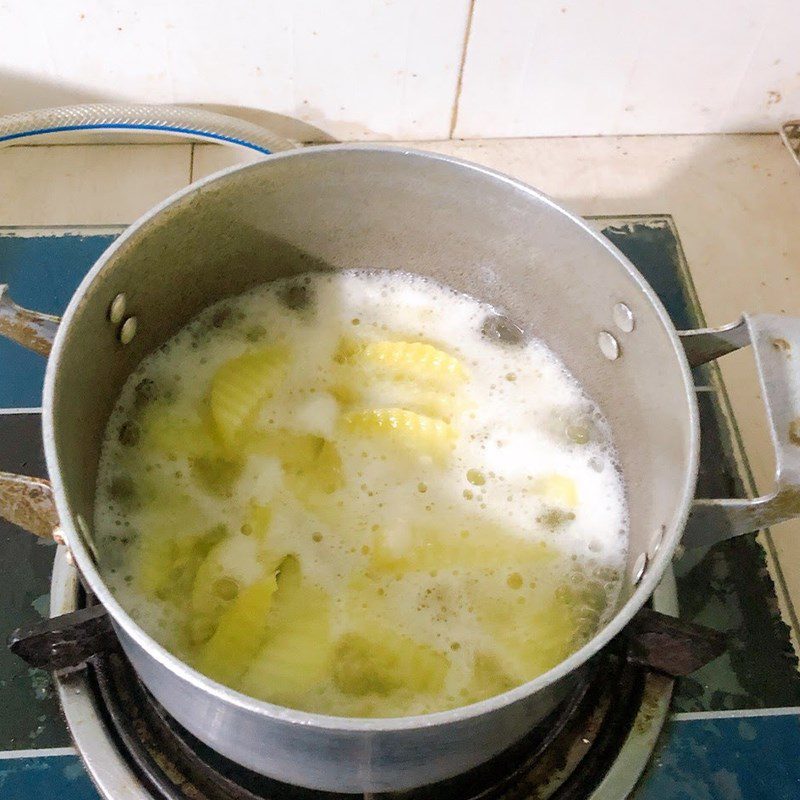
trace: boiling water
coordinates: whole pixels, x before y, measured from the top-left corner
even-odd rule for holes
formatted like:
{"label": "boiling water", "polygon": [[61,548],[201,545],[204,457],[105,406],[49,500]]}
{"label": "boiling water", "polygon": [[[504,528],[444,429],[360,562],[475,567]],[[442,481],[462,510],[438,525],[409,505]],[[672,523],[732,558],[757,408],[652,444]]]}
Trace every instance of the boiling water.
{"label": "boiling water", "polygon": [[95,520],[101,571],[123,606],[158,641],[209,676],[260,699],[310,711],[347,716],[392,716],[426,713],[466,704],[512,688],[551,668],[590,638],[617,601],[627,537],[624,492],[604,417],[554,355],[537,340],[525,341],[488,306],[422,279],[397,273],[350,273],[308,275],[277,282],[211,307],[145,360],[127,382],[108,424],[99,473]]}

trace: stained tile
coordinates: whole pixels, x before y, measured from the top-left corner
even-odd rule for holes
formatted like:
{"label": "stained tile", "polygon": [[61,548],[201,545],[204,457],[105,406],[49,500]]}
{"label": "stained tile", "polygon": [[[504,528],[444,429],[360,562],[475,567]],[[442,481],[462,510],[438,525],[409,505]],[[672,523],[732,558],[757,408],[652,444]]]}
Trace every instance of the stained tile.
{"label": "stained tile", "polygon": [[[0,648],[0,750],[64,746],[69,740],[49,673],[33,669],[7,649],[4,644]],[[12,631],[19,626],[36,622],[48,613],[50,577],[55,550],[54,543],[43,540],[0,519],[0,641],[5,643]],[[40,414],[1,414],[0,419],[0,470],[38,476],[46,475],[41,443]],[[0,779],[0,797],[6,798],[4,786]],[[5,763],[0,760],[0,772]]]}

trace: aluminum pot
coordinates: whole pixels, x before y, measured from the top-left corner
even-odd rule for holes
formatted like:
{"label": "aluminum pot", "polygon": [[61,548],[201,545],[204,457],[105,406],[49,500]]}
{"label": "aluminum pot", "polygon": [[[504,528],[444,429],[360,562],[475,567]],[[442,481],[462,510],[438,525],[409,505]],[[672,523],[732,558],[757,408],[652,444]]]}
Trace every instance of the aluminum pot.
{"label": "aluminum pot", "polygon": [[[676,332],[658,298],[622,254],[579,219],[533,189],[496,172],[449,157],[386,147],[335,145],[295,151],[224,171],[179,192],[133,224],[101,257],[78,288],[61,321],[21,309],[0,295],[0,332],[50,355],[45,379],[43,423],[46,460],[52,484],[8,475],[0,477],[0,509],[6,518],[45,534],[58,522],[57,536],[69,549],[85,581],[111,615],[118,639],[142,680],[169,713],[204,743],[248,768],[291,784],[342,792],[402,790],[458,774],[502,751],[553,710],[591,666],[591,657],[610,642],[652,594],[679,543],[706,544],[800,514],[800,388],[794,362],[800,352],[800,320],[756,315],[719,330]],[[347,719],[304,713],[251,699],[205,677],[163,649],[132,620],[108,590],[97,568],[92,540],[93,501],[99,451],[108,417],[124,381],[138,363],[207,305],[263,282],[309,270],[400,269],[427,276],[493,305],[525,333],[539,337],[554,350],[603,409],[612,428],[627,489],[632,529],[622,598],[615,616],[589,643],[553,669],[520,687],[470,706],[423,716],[389,719]],[[699,449],[698,411],[690,368],[750,342],[754,348],[778,458],[777,488],[771,495],[753,500],[693,500]]]}

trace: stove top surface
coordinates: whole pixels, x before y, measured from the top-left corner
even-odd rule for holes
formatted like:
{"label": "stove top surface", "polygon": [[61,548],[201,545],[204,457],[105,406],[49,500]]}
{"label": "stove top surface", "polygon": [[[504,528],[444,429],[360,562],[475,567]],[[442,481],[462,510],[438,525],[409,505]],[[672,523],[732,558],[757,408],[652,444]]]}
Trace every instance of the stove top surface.
{"label": "stove top surface", "polygon": [[[728,632],[731,644],[725,655],[677,684],[670,716],[646,771],[631,796],[639,800],[659,798],[792,798],[800,796],[800,682],[787,627],[780,619],[775,591],[762,545],[751,535],[728,541],[704,551],[688,551],[674,562],[680,617]],[[65,800],[97,798],[97,793],[72,745],[49,674],[33,670],[0,647],[0,797],[26,799],[58,793]],[[122,228],[0,228],[0,283],[9,283],[16,301],[34,308],[59,314],[86,271]],[[594,225],[628,256],[659,294],[678,329],[702,326],[702,317],[672,219],[664,216],[594,219]],[[0,339],[0,469],[44,476],[39,414],[44,360]],[[720,497],[745,495],[753,488],[718,371],[714,365],[695,370],[703,432],[698,495]],[[47,614],[54,548],[0,520],[0,616],[6,636],[15,626]],[[510,797],[527,797],[524,787]]]}

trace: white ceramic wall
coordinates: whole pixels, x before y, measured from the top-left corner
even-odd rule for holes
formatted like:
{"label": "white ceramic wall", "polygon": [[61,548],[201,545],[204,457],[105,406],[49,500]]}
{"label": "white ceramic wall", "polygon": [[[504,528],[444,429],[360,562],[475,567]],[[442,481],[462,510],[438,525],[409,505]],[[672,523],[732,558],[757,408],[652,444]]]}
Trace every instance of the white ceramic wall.
{"label": "white ceramic wall", "polygon": [[455,130],[456,136],[556,136],[573,135],[774,131],[789,115],[800,115],[800,0],[525,0],[476,0]]}
{"label": "white ceramic wall", "polygon": [[115,0],[0,0],[0,113],[66,103],[96,100],[205,103],[269,110],[305,120],[342,139],[433,139],[467,137],[716,132],[774,130],[782,119],[800,115],[800,0],[462,0]]}

